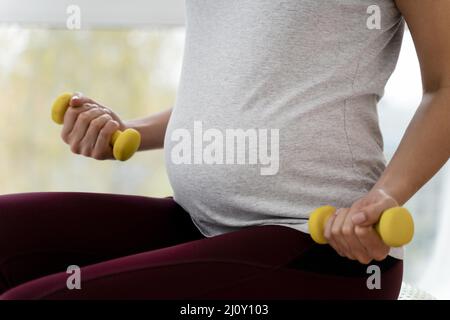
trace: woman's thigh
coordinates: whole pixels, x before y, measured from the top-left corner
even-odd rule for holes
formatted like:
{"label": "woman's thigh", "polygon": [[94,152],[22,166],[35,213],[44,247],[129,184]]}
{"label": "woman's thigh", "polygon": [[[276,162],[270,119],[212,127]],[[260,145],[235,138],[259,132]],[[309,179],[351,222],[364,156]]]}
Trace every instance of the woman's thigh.
{"label": "woman's thigh", "polygon": [[84,193],[27,193],[0,196],[0,292],[23,282],[48,274],[65,270],[70,265],[77,265],[81,266],[132,254],[169,246],[203,237],[193,224],[188,214],[171,198],[153,198],[123,195]]}
{"label": "woman's thigh", "polygon": [[84,267],[80,271],[81,289],[68,290],[66,283],[69,275],[65,273],[59,273],[26,283],[5,293],[0,299],[296,299],[395,298],[398,283],[401,279],[401,265],[397,264],[393,267],[384,269],[382,275],[383,291],[373,292],[366,285],[367,276],[365,272],[346,275],[332,274],[296,266],[297,261],[304,259],[313,259],[310,254],[316,247],[308,235],[287,227],[279,226],[259,226],[247,228],[217,236],[185,243]]}

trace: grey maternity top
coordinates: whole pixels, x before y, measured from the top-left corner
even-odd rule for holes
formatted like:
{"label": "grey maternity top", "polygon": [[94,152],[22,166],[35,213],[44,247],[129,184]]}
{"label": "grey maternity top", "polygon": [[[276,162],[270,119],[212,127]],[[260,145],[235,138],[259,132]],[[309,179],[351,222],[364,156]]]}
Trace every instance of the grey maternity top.
{"label": "grey maternity top", "polygon": [[327,204],[346,208],[372,188],[385,167],[382,137],[378,126],[377,103],[396,64],[403,35],[404,21],[394,2],[388,0],[186,0],[187,27],[184,60],[177,98],[165,137],[165,152],[167,168],[175,199],[191,216],[194,223],[205,236],[212,236],[250,226],[270,224],[285,225],[307,233],[308,216],[314,208]]}

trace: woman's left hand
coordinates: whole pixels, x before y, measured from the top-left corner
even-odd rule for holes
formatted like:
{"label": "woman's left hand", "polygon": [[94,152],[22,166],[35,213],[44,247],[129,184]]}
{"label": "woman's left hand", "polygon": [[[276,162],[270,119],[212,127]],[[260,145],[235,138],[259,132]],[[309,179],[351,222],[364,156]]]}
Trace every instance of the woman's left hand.
{"label": "woman's left hand", "polygon": [[380,261],[386,258],[389,252],[390,247],[383,243],[381,239],[373,227],[377,222],[383,211],[398,205],[397,201],[383,190],[377,189],[371,191],[363,197],[358,200],[349,208],[339,208],[335,213],[328,221],[325,228],[325,237],[333,248],[342,256],[354,260],[358,260],[360,263],[367,264],[374,260]]}

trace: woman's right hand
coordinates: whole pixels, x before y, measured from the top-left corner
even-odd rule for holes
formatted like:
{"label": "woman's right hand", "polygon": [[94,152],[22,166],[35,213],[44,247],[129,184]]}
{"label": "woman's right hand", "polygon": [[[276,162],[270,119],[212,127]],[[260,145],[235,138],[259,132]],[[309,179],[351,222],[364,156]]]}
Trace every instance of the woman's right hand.
{"label": "woman's right hand", "polygon": [[72,153],[79,154],[99,160],[113,159],[112,147],[110,143],[113,133],[118,130],[125,130],[126,127],[119,117],[109,108],[101,105],[79,93],[75,93],[70,101],[70,106],[65,113],[63,126],[61,134],[63,141],[69,145]]}

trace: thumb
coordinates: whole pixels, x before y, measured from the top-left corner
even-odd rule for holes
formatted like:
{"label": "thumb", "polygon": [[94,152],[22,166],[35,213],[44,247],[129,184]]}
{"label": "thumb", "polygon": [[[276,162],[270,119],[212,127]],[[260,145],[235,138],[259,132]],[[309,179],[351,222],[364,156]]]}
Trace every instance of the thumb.
{"label": "thumb", "polygon": [[76,92],[72,97],[69,104],[72,107],[77,107],[81,106],[86,103],[95,103],[89,98],[84,96],[82,93]]}
{"label": "thumb", "polygon": [[353,224],[363,227],[366,227],[371,226],[377,223],[382,213],[386,208],[381,204],[383,203],[375,203],[366,206],[357,211],[352,217],[352,220]]}

